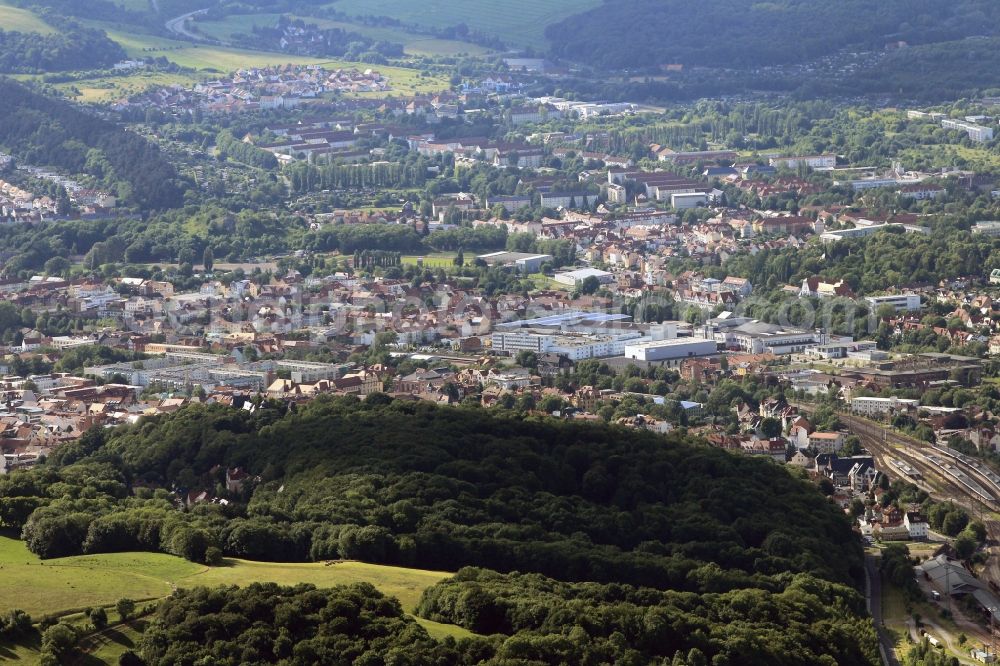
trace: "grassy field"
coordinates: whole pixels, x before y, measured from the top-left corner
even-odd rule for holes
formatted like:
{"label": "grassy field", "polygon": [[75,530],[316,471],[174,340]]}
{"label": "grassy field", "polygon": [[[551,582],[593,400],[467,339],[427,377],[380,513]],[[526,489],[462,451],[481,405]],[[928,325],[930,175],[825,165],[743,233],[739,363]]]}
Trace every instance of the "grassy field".
{"label": "grassy field", "polygon": [[903,649],[907,643],[908,630],[906,622],[910,616],[906,611],[906,602],[900,589],[883,580],[882,591],[882,610],[883,620],[886,628],[892,636],[898,649]]}
{"label": "grassy field", "polygon": [[134,32],[124,31],[105,23],[89,21],[89,25],[104,29],[110,38],[122,45],[130,57],[163,56],[183,67],[224,73],[245,67],[256,67],[289,63],[294,64],[320,64],[323,60],[286,54],[247,50],[193,43]]}
{"label": "grassy field", "polygon": [[[82,20],[85,25],[104,30],[110,38],[122,45],[129,57],[137,58],[162,56],[183,67],[195,70],[190,74],[174,74],[138,71],[127,76],[98,77],[55,85],[66,95],[82,102],[95,103],[111,101],[157,86],[176,84],[188,85],[242,68],[287,64],[319,64],[332,68],[369,68],[369,64],[335,60],[327,60],[286,54],[186,42],[127,30],[106,22]],[[403,67],[379,66],[379,71],[389,78],[392,88],[388,93],[362,93],[355,96],[409,95],[441,91],[448,88],[448,81],[442,77],[422,76],[418,70]],[[0,0],[0,29],[52,32],[52,28],[31,12],[13,7]],[[198,24],[209,35],[222,38],[235,31],[249,31],[255,23],[263,25],[276,19],[278,14],[233,16],[225,22]],[[406,35],[412,44],[423,44],[410,51],[415,54],[422,52],[446,54],[461,52],[480,53],[484,50],[471,45],[443,40],[427,40],[397,32],[394,37]],[[148,0],[126,0],[129,9],[148,9]],[[20,76],[20,80],[39,77]],[[388,34],[376,38],[390,39]]]}
{"label": "grassy field", "polygon": [[124,596],[135,598],[158,598],[170,593],[172,582],[196,573],[202,568],[174,557],[155,554],[120,554],[67,558],[43,562],[27,550],[22,542],[5,537],[0,537],[0,610],[18,607],[34,616],[67,611],[94,605],[111,603]]}
{"label": "grassy field", "polygon": [[397,597],[409,612],[416,606],[423,589],[446,577],[448,573],[352,562],[324,563],[274,563],[227,559],[224,567],[206,567],[173,556],[156,553],[118,553],[70,557],[42,561],[27,550],[23,542],[7,537],[0,537],[0,611],[16,607],[35,615],[58,613],[94,605],[109,604],[124,596],[140,599],[157,598],[167,595],[175,587],[191,587],[201,585],[243,584],[253,581],[269,581],[284,584],[307,582],[326,587],[360,581],[369,581],[386,594]]}
{"label": "grassy field", "polygon": [[[357,33],[372,39],[400,43],[407,55],[447,56],[461,54],[480,55],[490,52],[486,48],[470,43],[453,40],[436,39],[388,27],[376,27],[312,17],[295,17],[324,28],[336,28]],[[222,42],[229,42],[234,33],[249,34],[254,26],[268,26],[276,23],[279,14],[258,13],[252,14],[231,15],[220,21],[199,21],[194,24],[203,35]]]}
{"label": "grassy field", "polygon": [[577,2],[569,0],[482,0],[459,2],[452,0],[340,0],[330,6],[351,16],[372,15],[393,17],[403,22],[432,27],[453,26],[463,22],[472,29],[497,36],[509,44],[519,46],[545,46],[544,30],[546,26],[574,14],[583,12],[601,5],[600,0],[584,0]]}
{"label": "grassy field", "polygon": [[[42,561],[27,550],[22,541],[0,535],[0,612],[13,608],[21,608],[37,619],[48,614],[65,615],[70,622],[84,619],[76,614],[85,607],[112,604],[124,596],[138,600],[153,600],[169,595],[173,589],[199,586],[242,585],[259,581],[291,585],[304,582],[326,587],[363,581],[371,583],[385,594],[398,598],[407,612],[414,610],[424,589],[446,577],[449,573],[369,564],[354,561],[329,563],[275,563],[228,559],[219,567],[206,567],[173,556],[156,553],[119,553],[70,557]],[[139,634],[133,629],[119,626],[119,633],[96,640],[89,663],[113,663]],[[32,646],[7,647],[0,645],[0,663],[19,660],[29,663],[38,657]],[[435,638],[468,636],[466,629],[416,618]]]}
{"label": "grassy field", "polygon": [[534,273],[526,276],[532,280],[537,290],[555,290],[567,292],[571,292],[575,289],[569,285],[558,282],[543,273]]}
{"label": "grassy field", "polygon": [[133,73],[126,77],[101,77],[68,83],[56,84],[55,88],[68,97],[83,103],[98,103],[112,101],[143,92],[151,87],[173,85],[190,85],[193,81],[192,77],[182,75],[159,72]]}
{"label": "grassy field", "polygon": [[343,30],[357,33],[375,40],[401,43],[406,54],[416,56],[449,56],[463,54],[478,56],[490,53],[489,49],[478,45],[456,40],[438,39],[426,36],[388,27],[375,27],[346,22],[303,17],[306,21],[316,23],[324,27],[339,28]]}
{"label": "grassy field", "polygon": [[[89,26],[104,29],[110,38],[121,44],[130,57],[163,56],[181,66],[195,70],[193,74],[174,74],[138,71],[127,76],[99,77],[55,85],[63,93],[81,102],[92,103],[112,101],[156,86],[176,84],[189,86],[200,81],[245,67],[259,67],[284,64],[321,64],[330,68],[369,68],[368,64],[334,60],[325,60],[284,54],[191,43],[120,30],[108,24],[87,20]],[[448,81],[441,77],[423,77],[417,70],[402,67],[380,66],[379,71],[389,78],[393,89],[386,93],[360,94],[365,96],[406,95],[439,91],[448,88]],[[21,80],[38,77],[21,76]]]}
{"label": "grassy field", "polygon": [[54,29],[30,11],[14,7],[0,0],[0,29],[9,31],[26,32],[35,32],[45,34],[54,33]]}
{"label": "grassy field", "polygon": [[[403,265],[417,265],[420,261],[425,268],[448,268],[454,266],[454,262],[457,252],[439,252],[421,256],[404,256],[400,258]],[[465,265],[471,265],[476,257],[473,253],[465,253]]]}

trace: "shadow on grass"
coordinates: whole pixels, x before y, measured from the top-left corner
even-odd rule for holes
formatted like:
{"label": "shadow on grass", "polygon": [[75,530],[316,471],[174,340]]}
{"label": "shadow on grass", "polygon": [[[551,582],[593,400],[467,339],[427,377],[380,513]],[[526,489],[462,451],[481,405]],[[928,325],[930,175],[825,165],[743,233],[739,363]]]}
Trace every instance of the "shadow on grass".
{"label": "shadow on grass", "polygon": [[126,648],[133,648],[135,645],[134,641],[128,636],[120,631],[116,628],[111,628],[104,631],[103,635],[108,641],[113,642]]}
{"label": "shadow on grass", "polygon": [[33,631],[28,635],[15,642],[7,641],[0,641],[0,661],[19,661],[22,656],[15,653],[15,648],[20,647],[27,648],[34,651],[39,651],[41,648],[41,636],[37,631]]}

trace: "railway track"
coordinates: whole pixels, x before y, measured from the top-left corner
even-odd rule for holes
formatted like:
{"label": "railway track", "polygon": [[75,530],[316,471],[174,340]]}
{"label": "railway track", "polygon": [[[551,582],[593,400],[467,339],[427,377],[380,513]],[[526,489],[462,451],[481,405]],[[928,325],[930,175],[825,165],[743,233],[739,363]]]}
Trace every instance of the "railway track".
{"label": "railway track", "polygon": [[[919,479],[912,473],[908,475],[899,466],[891,463],[891,459],[897,459],[919,474],[925,480],[935,483],[944,491],[943,498],[964,505],[974,513],[980,513],[984,508],[991,511],[1000,509],[1000,484],[984,475],[984,470],[973,466],[957,452],[945,447],[936,447],[927,443],[895,433],[867,421],[846,415],[841,415],[841,419],[872,453],[880,463],[882,470],[914,482]],[[933,495],[943,495],[940,491],[935,491],[918,483],[918,485]]]}

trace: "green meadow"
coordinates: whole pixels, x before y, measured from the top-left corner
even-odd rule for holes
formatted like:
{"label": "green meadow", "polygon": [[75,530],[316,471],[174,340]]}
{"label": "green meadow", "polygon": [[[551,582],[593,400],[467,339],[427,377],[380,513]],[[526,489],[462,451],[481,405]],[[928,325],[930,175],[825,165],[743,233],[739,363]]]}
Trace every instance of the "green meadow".
{"label": "green meadow", "polygon": [[[449,573],[369,564],[359,562],[285,563],[259,562],[227,558],[221,567],[209,567],[161,553],[115,553],[42,560],[28,551],[22,541],[0,535],[0,612],[15,608],[26,610],[36,621],[46,615],[55,615],[81,627],[86,623],[80,611],[93,606],[111,606],[120,598],[127,597],[140,602],[151,602],[169,595],[174,589],[200,586],[243,585],[253,582],[274,582],[287,585],[309,582],[321,588],[368,581],[385,594],[398,598],[408,613],[414,610],[424,589],[447,577]],[[117,626],[85,641],[88,652],[86,663],[114,664],[121,653],[137,640],[142,622]],[[38,645],[6,646],[0,643],[0,663],[34,663],[38,656]],[[435,637],[470,635],[463,628],[417,619]]]}
{"label": "green meadow", "polygon": [[390,16],[403,22],[430,27],[442,27],[453,26],[463,23],[472,29],[497,36],[510,45],[543,47],[546,43],[544,36],[545,27],[571,15],[583,12],[601,5],[600,0],[478,0],[458,3],[454,0],[339,0],[330,6],[351,16],[371,15],[378,16]]}

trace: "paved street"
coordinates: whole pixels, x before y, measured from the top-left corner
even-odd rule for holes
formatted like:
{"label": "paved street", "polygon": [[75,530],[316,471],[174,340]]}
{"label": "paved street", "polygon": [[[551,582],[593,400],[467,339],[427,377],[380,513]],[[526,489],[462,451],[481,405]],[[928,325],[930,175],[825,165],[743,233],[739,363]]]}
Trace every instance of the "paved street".
{"label": "paved street", "polygon": [[873,556],[866,553],[865,558],[865,565],[868,582],[866,587],[868,606],[873,618],[878,637],[883,663],[887,666],[900,666],[897,658],[893,641],[883,625],[881,602],[881,580],[877,565],[877,559]]}

